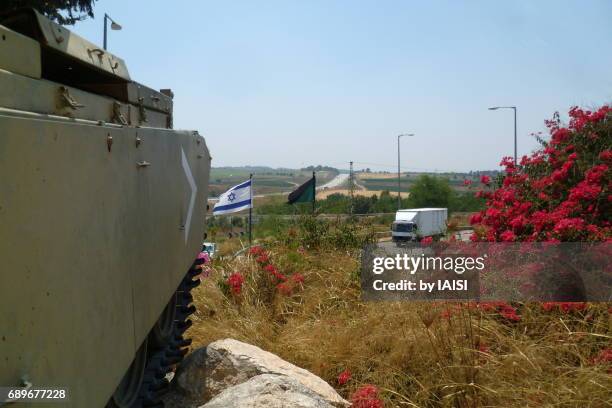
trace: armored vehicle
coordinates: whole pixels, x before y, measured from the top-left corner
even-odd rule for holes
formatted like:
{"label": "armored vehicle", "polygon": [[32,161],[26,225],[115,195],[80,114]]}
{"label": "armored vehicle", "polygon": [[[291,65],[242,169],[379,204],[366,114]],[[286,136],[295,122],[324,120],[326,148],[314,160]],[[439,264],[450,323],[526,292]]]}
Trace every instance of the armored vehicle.
{"label": "armored vehicle", "polygon": [[[131,80],[125,61],[80,37],[31,9],[0,17],[0,387],[18,387],[22,390],[65,389],[67,397],[55,399],[55,406],[126,408],[160,406],[160,396],[167,384],[166,376],[181,360],[190,342],[182,336],[190,324],[188,316],[194,312],[190,290],[199,283],[197,258],[204,236],[210,157],[205,141],[197,132],[173,130],[173,96],[171,90],[156,91]],[[48,393],[25,402],[13,394],[0,403],[13,407],[50,405],[36,402]]]}

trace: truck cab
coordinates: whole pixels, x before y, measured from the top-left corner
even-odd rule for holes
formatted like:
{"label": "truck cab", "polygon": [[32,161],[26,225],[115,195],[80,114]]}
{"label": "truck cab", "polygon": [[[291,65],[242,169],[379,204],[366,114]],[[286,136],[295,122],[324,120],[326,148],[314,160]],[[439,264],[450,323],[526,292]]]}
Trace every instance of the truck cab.
{"label": "truck cab", "polygon": [[411,221],[406,221],[401,220],[397,221],[394,221],[392,225],[392,237],[394,241],[414,241],[418,238],[416,232],[418,228],[416,223]]}

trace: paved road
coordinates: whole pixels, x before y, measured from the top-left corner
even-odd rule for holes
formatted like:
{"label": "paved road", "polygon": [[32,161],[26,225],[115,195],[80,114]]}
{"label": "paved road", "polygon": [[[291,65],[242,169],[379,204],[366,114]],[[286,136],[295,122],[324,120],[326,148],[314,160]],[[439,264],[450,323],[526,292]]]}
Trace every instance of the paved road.
{"label": "paved road", "polygon": [[331,189],[336,188],[341,186],[348,181],[349,175],[350,174],[342,173],[340,174],[339,174],[334,178],[325,184],[321,186],[318,186],[317,189]]}

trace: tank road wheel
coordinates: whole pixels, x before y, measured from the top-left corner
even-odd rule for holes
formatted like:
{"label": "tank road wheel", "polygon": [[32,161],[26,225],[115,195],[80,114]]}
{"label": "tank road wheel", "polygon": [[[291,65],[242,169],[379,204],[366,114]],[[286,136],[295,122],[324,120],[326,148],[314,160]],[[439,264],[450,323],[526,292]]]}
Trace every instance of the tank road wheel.
{"label": "tank road wheel", "polygon": [[152,330],[150,339],[152,343],[151,346],[155,348],[155,349],[162,348],[171,340],[172,340],[175,328],[175,320],[177,304],[177,294],[175,291],[156,323]]}
{"label": "tank road wheel", "polygon": [[191,290],[200,284],[200,280],[193,280],[202,271],[198,268],[204,260],[196,260],[165,307],[154,326],[138,351],[130,367],[105,408],[158,408],[163,407],[162,397],[170,387],[166,376],[176,364],[180,363],[188,350],[191,340],[183,337],[184,332],[191,326],[192,322],[188,317],[195,312]]}
{"label": "tank road wheel", "polygon": [[146,338],[136,353],[136,354],[128,370],[125,374],[108,404],[106,408],[134,408],[140,406],[137,405],[145,375],[145,368],[147,361],[147,342]]}

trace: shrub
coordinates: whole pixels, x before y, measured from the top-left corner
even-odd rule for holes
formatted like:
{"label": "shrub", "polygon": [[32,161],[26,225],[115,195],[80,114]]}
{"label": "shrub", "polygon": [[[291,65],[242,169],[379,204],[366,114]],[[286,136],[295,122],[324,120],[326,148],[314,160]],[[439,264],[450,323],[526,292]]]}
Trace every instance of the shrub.
{"label": "shrub", "polygon": [[[549,143],[539,138],[543,147],[529,156],[524,156],[516,167],[511,158],[505,157],[500,164],[505,167],[505,174],[498,179],[494,191],[480,191],[479,196],[486,198],[486,208],[470,219],[476,231],[472,239],[476,241],[547,241],[552,242],[603,241],[610,240],[612,232],[610,218],[612,211],[611,179],[612,151],[612,108],[605,106],[594,112],[581,110],[575,107],[569,111],[570,121],[567,126],[562,126],[557,113],[551,121],[546,121],[551,137]],[[493,182],[483,176],[482,183],[488,185]]]}
{"label": "shrub", "polygon": [[345,250],[356,249],[360,249],[367,244],[374,241],[374,233],[368,221],[344,220],[339,219],[331,221],[311,216],[302,216],[296,222],[295,227],[288,230],[283,239],[288,246],[296,248],[301,247],[311,249],[341,249]]}
{"label": "shrub", "polygon": [[384,405],[382,401],[379,397],[379,392],[376,386],[370,384],[366,384],[353,393],[350,398],[350,402],[352,403],[352,407],[357,408],[382,408]]}

